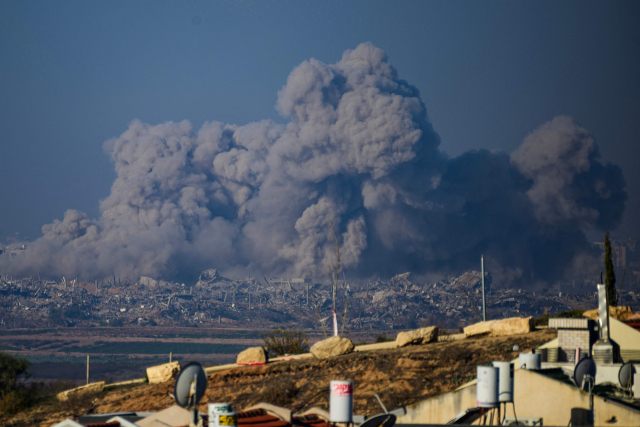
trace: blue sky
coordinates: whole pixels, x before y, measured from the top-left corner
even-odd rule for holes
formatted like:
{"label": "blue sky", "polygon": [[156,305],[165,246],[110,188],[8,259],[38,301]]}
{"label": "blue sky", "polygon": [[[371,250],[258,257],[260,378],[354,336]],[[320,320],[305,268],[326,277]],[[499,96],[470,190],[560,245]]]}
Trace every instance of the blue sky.
{"label": "blue sky", "polygon": [[434,127],[442,139],[441,148],[452,157],[479,147],[512,152],[532,130],[560,113],[568,115],[594,134],[603,158],[622,167],[630,196],[621,226],[614,235],[640,238],[640,119],[640,2],[462,2],[296,1],[115,1],[13,2],[0,2],[0,241],[16,233],[31,238],[40,236],[40,226],[62,216],[68,208],[83,210],[91,217],[99,217],[99,201],[107,196],[116,174],[102,147],[104,141],[122,133],[134,118],[151,124],[188,119],[196,129],[209,120],[240,124],[265,119],[286,122],[275,110],[276,97],[294,66],[312,57],[328,63],[338,62],[343,52],[367,40],[385,50],[400,76],[419,88]]}

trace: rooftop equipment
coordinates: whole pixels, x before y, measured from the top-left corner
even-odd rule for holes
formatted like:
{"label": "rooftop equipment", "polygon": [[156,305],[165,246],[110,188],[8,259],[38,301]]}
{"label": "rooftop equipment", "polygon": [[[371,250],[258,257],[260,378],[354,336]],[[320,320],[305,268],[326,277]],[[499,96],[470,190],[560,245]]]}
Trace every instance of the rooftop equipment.
{"label": "rooftop equipment", "polygon": [[232,405],[228,403],[212,403],[208,405],[208,423],[209,427],[237,427],[237,414],[233,412]]}
{"label": "rooftop equipment", "polygon": [[609,332],[609,304],[607,295],[606,284],[598,284],[599,312],[599,318],[598,320],[600,337],[593,346],[593,358],[597,363],[606,364],[610,364],[615,363],[618,359],[619,347],[614,341],[610,339]]}
{"label": "rooftop equipment", "polygon": [[183,408],[192,410],[192,420],[191,425],[194,426],[198,424],[198,413],[196,406],[204,394],[207,386],[207,377],[204,370],[200,364],[196,362],[191,362],[182,369],[176,379],[174,390],[174,396],[177,404]]}
{"label": "rooftop equipment", "polygon": [[519,361],[520,367],[529,370],[539,370],[541,367],[541,354],[525,353],[519,353]]}
{"label": "rooftop equipment", "polygon": [[493,366],[498,369],[498,402],[513,402],[514,374],[514,367],[511,362],[494,361]]}
{"label": "rooftop equipment", "polygon": [[394,426],[397,418],[395,414],[388,412],[377,393],[374,393],[374,397],[375,397],[382,408],[384,413],[373,416],[368,419],[362,423],[359,427],[390,427]]}
{"label": "rooftop equipment", "polygon": [[330,422],[335,423],[352,423],[353,403],[353,382],[347,381],[334,380],[330,382]]}
{"label": "rooftop equipment", "polygon": [[593,421],[593,401],[592,390],[595,383],[596,373],[597,371],[596,364],[592,358],[584,358],[578,362],[578,363],[575,367],[573,377],[575,383],[582,391],[587,386],[589,393],[589,409],[586,415],[587,417],[586,422],[592,425]]}
{"label": "rooftop equipment", "polygon": [[633,385],[634,375],[636,371],[633,363],[628,362],[623,364],[620,369],[618,375],[619,383],[622,389],[626,391],[630,391]]}
{"label": "rooftop equipment", "polygon": [[499,406],[498,391],[498,368],[485,366],[477,366],[477,407],[483,407],[494,408]]}

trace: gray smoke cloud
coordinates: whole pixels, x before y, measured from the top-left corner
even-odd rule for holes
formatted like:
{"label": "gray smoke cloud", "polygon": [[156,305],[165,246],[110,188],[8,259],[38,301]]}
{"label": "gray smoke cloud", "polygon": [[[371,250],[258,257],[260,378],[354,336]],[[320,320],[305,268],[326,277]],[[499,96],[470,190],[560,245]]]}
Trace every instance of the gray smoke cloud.
{"label": "gray smoke cloud", "polygon": [[267,120],[240,126],[209,121],[196,131],[188,121],[151,125],[135,120],[123,134],[103,144],[114,163],[117,177],[107,198],[101,202],[101,217],[90,220],[84,213],[69,209],[62,219],[42,227],[43,236],[30,244],[23,255],[0,258],[2,272],[100,279],[114,275],[135,280],[142,275],[161,278],[190,278],[206,268],[217,268],[228,276],[256,273],[324,277],[335,254],[335,236],[339,241],[342,264],[352,274],[363,275],[462,270],[476,265],[483,252],[495,274],[506,280],[552,280],[572,269],[580,270],[589,254],[584,229],[613,229],[620,219],[626,198],[624,179],[618,166],[601,163],[594,138],[569,117],[557,117],[531,133],[511,156],[502,152],[472,151],[450,160],[439,148],[440,139],[432,128],[417,89],[398,77],[383,51],[367,42],[345,52],[339,62],[329,65],[313,59],[296,66],[278,95],[277,110],[290,121],[284,126]]}

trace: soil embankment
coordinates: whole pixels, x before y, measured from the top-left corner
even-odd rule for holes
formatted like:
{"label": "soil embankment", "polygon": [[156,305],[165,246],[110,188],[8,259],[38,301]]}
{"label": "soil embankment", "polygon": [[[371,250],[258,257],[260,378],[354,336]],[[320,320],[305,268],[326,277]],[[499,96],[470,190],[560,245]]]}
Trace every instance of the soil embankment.
{"label": "soil embankment", "polygon": [[[207,392],[200,405],[200,410],[206,411],[206,403],[225,401],[234,403],[238,410],[259,402],[266,402],[300,411],[315,406],[327,408],[329,380],[344,379],[355,381],[354,413],[370,415],[381,411],[373,395],[377,392],[389,409],[417,402],[449,391],[475,378],[476,367],[497,360],[511,360],[523,351],[527,351],[556,337],[556,331],[546,329],[528,334],[502,337],[488,337],[369,352],[359,352],[326,360],[306,359],[275,363],[266,366],[240,367],[213,373],[208,376]],[[173,390],[173,382],[157,385],[144,385],[105,392],[66,403],[49,402],[10,418],[0,418],[0,424],[9,426],[26,425],[39,425],[48,426],[68,417],[74,417],[86,413],[106,413],[132,411],[157,411],[174,404],[168,393]]]}

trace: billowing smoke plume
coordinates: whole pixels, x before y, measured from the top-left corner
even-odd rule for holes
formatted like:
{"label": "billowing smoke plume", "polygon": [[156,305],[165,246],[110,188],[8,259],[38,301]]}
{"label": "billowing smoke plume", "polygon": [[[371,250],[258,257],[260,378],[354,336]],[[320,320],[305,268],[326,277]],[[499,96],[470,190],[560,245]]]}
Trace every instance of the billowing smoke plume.
{"label": "billowing smoke plume", "polygon": [[620,168],[601,163],[593,137],[569,117],[558,117],[534,131],[512,155],[479,150],[450,159],[439,149],[439,138],[431,126],[417,89],[399,78],[383,51],[367,43],[345,52],[340,62],[328,65],[311,58],[295,68],[278,94],[277,109],[291,121],[285,126],[266,121],[239,126],[208,122],[195,132],[188,121],[150,125],[134,120],[123,134],[103,145],[115,164],[117,178],[108,197],[101,202],[102,216],[94,221],[81,212],[69,209],[62,220],[43,226],[43,235],[18,257],[0,257],[2,272],[33,274],[38,271],[52,275],[90,279],[117,276],[135,279],[141,275],[169,278],[185,277],[214,266],[229,275],[256,273],[324,277],[334,257],[338,240],[342,265],[355,275],[381,275],[404,272],[454,271],[476,266],[481,252],[504,279],[548,280],[561,277],[569,267],[580,269],[588,247],[583,231],[590,228],[607,229],[615,227],[621,216],[626,196]]}

